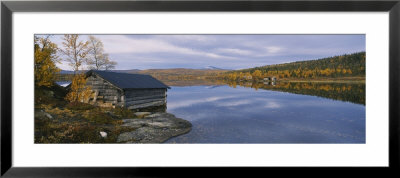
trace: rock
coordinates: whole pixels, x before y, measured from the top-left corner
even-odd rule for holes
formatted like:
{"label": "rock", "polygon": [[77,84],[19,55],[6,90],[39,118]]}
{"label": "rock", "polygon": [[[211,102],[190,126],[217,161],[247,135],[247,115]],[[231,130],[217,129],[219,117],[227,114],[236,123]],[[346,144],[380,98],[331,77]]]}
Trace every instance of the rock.
{"label": "rock", "polygon": [[160,117],[162,114],[163,113],[153,113],[155,114],[151,114],[145,117],[149,118]]}
{"label": "rock", "polygon": [[100,131],[100,135],[104,138],[107,137],[107,133],[102,131]]}
{"label": "rock", "polygon": [[142,118],[146,116],[151,114],[151,112],[137,112],[135,113],[134,113],[137,117]]}
{"label": "rock", "polygon": [[50,119],[54,119],[53,118],[49,113],[44,112],[45,116]]}
{"label": "rock", "polygon": [[128,119],[124,120],[124,124],[122,126],[128,127],[136,130],[129,132],[121,133],[118,137],[117,142],[130,143],[160,143],[164,142],[170,138],[183,134],[187,133],[191,130],[192,124],[189,122],[180,118],[176,118],[173,114],[165,113],[156,113],[147,116],[141,119]]}
{"label": "rock", "polygon": [[53,119],[53,116],[43,110],[37,110],[39,111],[35,111],[35,117],[45,119],[43,118]]}

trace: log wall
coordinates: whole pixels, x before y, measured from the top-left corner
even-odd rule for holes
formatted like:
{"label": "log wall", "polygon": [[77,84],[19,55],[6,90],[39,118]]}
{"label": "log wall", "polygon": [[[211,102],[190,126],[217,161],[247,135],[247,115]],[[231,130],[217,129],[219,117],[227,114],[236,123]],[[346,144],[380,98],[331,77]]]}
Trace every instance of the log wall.
{"label": "log wall", "polygon": [[161,105],[166,104],[166,89],[134,89],[132,90],[128,90],[124,91],[125,95],[125,106],[131,109],[141,108],[146,107],[153,106],[157,106]]}
{"label": "log wall", "polygon": [[96,75],[92,75],[87,78],[87,85],[91,86],[91,87],[94,92],[93,96],[89,102],[99,106],[104,106],[108,107],[111,106],[116,107],[114,106],[126,107],[130,109],[134,109],[152,106],[157,106],[166,104],[166,89],[134,89],[122,90],[107,81]]}

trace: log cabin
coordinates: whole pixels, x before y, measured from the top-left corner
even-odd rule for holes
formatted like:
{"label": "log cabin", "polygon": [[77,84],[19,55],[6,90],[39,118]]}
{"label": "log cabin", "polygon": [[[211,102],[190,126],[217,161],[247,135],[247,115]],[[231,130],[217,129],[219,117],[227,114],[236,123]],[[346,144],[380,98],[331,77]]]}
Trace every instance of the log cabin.
{"label": "log cabin", "polygon": [[88,103],[104,107],[125,107],[129,109],[135,109],[153,106],[160,106],[166,104],[167,91],[170,87],[149,75],[121,73],[95,70],[91,70],[86,73],[86,85],[91,87],[93,94]]}

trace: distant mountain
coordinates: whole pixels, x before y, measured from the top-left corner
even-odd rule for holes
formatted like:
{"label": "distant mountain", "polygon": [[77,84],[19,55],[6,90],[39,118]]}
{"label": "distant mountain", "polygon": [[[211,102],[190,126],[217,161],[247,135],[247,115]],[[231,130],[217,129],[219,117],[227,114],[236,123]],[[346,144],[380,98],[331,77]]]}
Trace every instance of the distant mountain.
{"label": "distant mountain", "polygon": [[219,69],[210,69],[206,70],[202,69],[197,69],[179,68],[174,68],[170,69],[152,69],[142,70],[137,73],[147,74],[151,74],[166,75],[203,75],[209,73],[219,73],[224,72],[227,70]]}
{"label": "distant mountain", "polygon": [[142,70],[137,73],[143,74],[147,74],[152,76],[158,79],[163,81],[172,80],[196,80],[203,79],[208,76],[215,76],[222,73],[226,72],[226,70],[222,70],[208,69],[209,70],[201,69],[197,69],[177,68],[173,68],[171,69],[154,69]]}
{"label": "distant mountain", "polygon": [[[59,74],[74,74],[74,71],[65,70],[61,70]],[[86,70],[83,70],[81,71],[78,72],[81,73],[88,71]]]}
{"label": "distant mountain", "polygon": [[[126,73],[138,73],[141,71],[138,69],[130,69],[128,70],[108,70],[111,72]],[[74,71],[65,70],[61,70],[59,74],[74,74]],[[87,72],[89,70],[80,70],[82,71],[78,71],[81,73]]]}
{"label": "distant mountain", "polygon": [[142,70],[136,69],[130,69],[126,70],[109,70],[113,72],[124,73],[138,73]]}
{"label": "distant mountain", "polygon": [[213,66],[206,66],[208,67],[204,67],[204,69],[211,70],[226,70],[224,69]]}

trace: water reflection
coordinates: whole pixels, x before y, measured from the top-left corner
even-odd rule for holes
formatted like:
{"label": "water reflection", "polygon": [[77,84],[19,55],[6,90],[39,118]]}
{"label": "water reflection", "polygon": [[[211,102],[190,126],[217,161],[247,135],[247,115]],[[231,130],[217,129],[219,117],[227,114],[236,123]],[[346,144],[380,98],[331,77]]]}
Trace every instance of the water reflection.
{"label": "water reflection", "polygon": [[256,90],[260,89],[278,91],[307,95],[316,96],[337,100],[346,101],[354,103],[361,104],[365,105],[365,83],[357,82],[351,82],[341,83],[333,82],[329,83],[319,82],[247,82],[225,81],[229,86],[235,88],[238,86],[242,86],[248,88],[252,88]]}
{"label": "water reflection", "polygon": [[[202,86],[173,87],[168,92],[167,111],[172,113],[179,117],[189,120],[193,125],[192,131],[187,134],[168,140],[167,143],[365,143],[365,106],[348,102],[337,101],[314,96],[291,94],[300,91],[304,93],[325,87],[325,91],[336,91],[337,86],[327,89],[326,85],[286,84],[276,83],[274,89],[272,84],[267,86],[260,86],[252,84],[223,86],[219,85],[218,87]],[[348,87],[337,91],[351,91],[355,87]],[[284,91],[288,92],[278,92],[273,90]]]}

